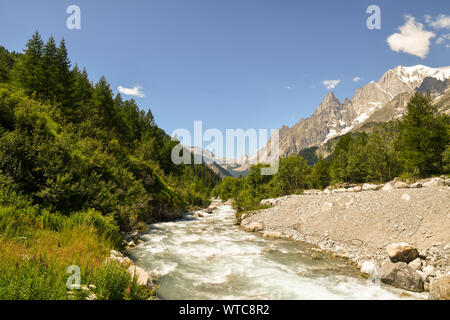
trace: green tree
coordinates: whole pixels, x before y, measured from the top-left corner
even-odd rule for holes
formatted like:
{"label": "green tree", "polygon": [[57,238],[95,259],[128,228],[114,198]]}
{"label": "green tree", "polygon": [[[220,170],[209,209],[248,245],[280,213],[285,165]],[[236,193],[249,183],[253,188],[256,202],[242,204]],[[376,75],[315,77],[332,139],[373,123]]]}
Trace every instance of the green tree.
{"label": "green tree", "polygon": [[350,134],[346,134],[339,138],[332,155],[331,174],[332,182],[349,182],[349,177],[347,173],[347,169],[349,153],[349,150],[354,141]]}
{"label": "green tree", "polygon": [[354,143],[350,145],[348,152],[347,166],[346,170],[349,181],[358,183],[367,181],[368,177],[369,170],[369,166],[367,160],[367,149],[368,135],[363,131],[358,137]]}
{"label": "green tree", "polygon": [[43,88],[45,76],[43,62],[44,43],[39,33],[37,31],[28,42],[23,55],[21,55],[14,71],[14,75],[20,87],[24,88],[26,93],[30,95],[35,93],[38,98],[41,98],[40,94],[43,92]]}
{"label": "green tree", "polygon": [[278,173],[276,175],[276,179],[278,183],[278,187],[283,195],[292,194],[309,187],[310,183],[310,177],[311,169],[308,165],[306,160],[305,160],[300,156],[296,155],[292,155],[285,158],[281,159]]}
{"label": "green tree", "polygon": [[330,170],[330,162],[320,157],[318,161],[315,164],[312,169],[312,181],[315,188],[323,189],[330,185],[330,181],[331,183]]}
{"label": "green tree", "polygon": [[399,127],[400,130],[398,144],[400,151],[400,156],[408,172],[421,176],[425,176],[441,172],[443,167],[442,155],[448,143],[449,139],[447,128],[449,121],[448,116],[443,115],[439,115],[436,107],[432,105],[430,96],[417,93],[411,99],[407,106],[408,112],[400,122]]}

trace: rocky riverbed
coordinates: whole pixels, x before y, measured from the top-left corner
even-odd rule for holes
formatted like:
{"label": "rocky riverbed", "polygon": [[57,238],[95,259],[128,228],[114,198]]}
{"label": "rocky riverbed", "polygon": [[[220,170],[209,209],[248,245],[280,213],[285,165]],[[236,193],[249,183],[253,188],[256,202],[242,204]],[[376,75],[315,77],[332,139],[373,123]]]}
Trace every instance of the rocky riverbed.
{"label": "rocky riverbed", "polygon": [[[300,195],[293,195],[280,198],[263,200],[262,204],[274,204],[271,208],[248,214],[242,216],[241,226],[247,231],[260,232],[266,237],[275,238],[289,238],[306,242],[317,246],[319,251],[326,251],[338,256],[346,258],[360,267],[364,273],[373,274],[377,273],[383,282],[411,291],[427,291],[431,289],[430,298],[450,298],[450,181],[445,176],[412,184],[394,181],[384,185],[373,185],[353,186],[346,188],[307,191]],[[400,254],[409,254],[408,258],[398,259],[393,252]],[[392,250],[389,254],[386,250],[390,245]]]}

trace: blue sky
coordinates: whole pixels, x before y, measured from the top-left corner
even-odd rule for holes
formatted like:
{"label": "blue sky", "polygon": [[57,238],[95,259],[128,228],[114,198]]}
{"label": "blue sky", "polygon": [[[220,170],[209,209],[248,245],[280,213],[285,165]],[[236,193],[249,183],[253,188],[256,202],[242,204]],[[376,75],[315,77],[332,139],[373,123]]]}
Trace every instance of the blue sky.
{"label": "blue sky", "polygon": [[[202,120],[204,128],[244,128],[257,128],[275,129],[285,124],[290,126],[312,113],[329,90],[322,82],[326,80],[341,80],[333,90],[338,98],[352,97],[355,89],[372,80],[378,80],[386,70],[399,65],[407,66],[421,64],[436,67],[450,65],[450,39],[443,39],[439,45],[436,40],[450,31],[445,24],[438,25],[440,15],[444,20],[450,13],[448,0],[418,1],[409,0],[381,1],[348,0],[344,1],[256,0],[132,0],[126,1],[2,0],[0,4],[0,45],[12,50],[21,51],[34,31],[39,30],[45,39],[52,35],[57,39],[64,37],[67,42],[71,61],[87,68],[91,79],[97,81],[104,74],[116,93],[119,86],[126,88],[141,86],[145,97],[136,99],[143,109],[151,108],[159,126],[169,133],[178,128],[193,129],[193,120]],[[430,41],[429,50],[423,58],[413,54],[393,51],[386,41],[388,37],[399,31],[399,27],[405,24],[405,14],[416,19],[412,22],[424,24],[422,29],[436,34]],[[72,3],[81,8],[81,30],[66,29],[67,8]],[[370,30],[366,27],[367,7],[374,4],[381,8],[381,30]],[[359,82],[352,81],[356,77],[362,78]]]}

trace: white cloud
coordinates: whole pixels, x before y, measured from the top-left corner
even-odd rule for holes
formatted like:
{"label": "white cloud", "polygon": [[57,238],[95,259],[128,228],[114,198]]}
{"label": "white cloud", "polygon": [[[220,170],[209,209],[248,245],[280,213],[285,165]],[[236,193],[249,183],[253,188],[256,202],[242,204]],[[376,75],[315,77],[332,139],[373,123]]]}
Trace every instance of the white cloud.
{"label": "white cloud", "polygon": [[123,94],[125,95],[136,96],[134,97],[144,98],[145,96],[145,95],[142,91],[142,87],[139,85],[137,85],[132,88],[126,88],[122,86],[118,86],[118,91]]}
{"label": "white cloud", "polygon": [[442,44],[446,42],[446,41],[450,41],[450,34],[443,34],[445,35],[441,35],[436,41],[437,44]]}
{"label": "white cloud", "polygon": [[405,24],[399,27],[400,33],[395,33],[388,37],[387,41],[391,49],[396,52],[403,52],[420,57],[422,59],[426,57],[429,51],[430,45],[430,39],[435,37],[434,33],[430,31],[423,30],[423,24],[416,22],[414,17],[410,16],[405,16],[406,20]]}
{"label": "white cloud", "polygon": [[438,29],[450,29],[450,15],[440,14],[434,20],[431,15],[426,15],[425,18],[426,23],[433,28]]}
{"label": "white cloud", "polygon": [[341,80],[326,80],[322,81],[322,85],[323,83],[328,90],[330,89],[333,89],[339,84]]}
{"label": "white cloud", "polygon": [[294,87],[292,86],[288,86],[285,88],[290,89],[294,89]]}
{"label": "white cloud", "polygon": [[359,82],[361,79],[361,77],[357,76],[353,78],[353,82]]}

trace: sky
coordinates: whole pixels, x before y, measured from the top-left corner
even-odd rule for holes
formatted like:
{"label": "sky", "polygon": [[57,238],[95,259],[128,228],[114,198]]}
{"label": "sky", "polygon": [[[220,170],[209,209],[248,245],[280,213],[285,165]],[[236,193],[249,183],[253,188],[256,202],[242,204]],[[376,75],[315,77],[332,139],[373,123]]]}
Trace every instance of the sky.
{"label": "sky", "polygon": [[[398,65],[409,66],[420,64],[435,67],[450,66],[450,4],[448,0],[417,1],[413,0],[380,1],[350,0],[341,1],[261,0],[133,0],[123,1],[101,0],[92,1],[40,0],[0,0],[0,45],[10,50],[22,51],[27,41],[37,29],[46,40],[49,36],[66,40],[72,64],[87,68],[91,80],[96,81],[104,74],[115,93],[121,91],[124,98],[134,98],[143,110],[151,109],[159,126],[170,134],[176,129],[183,128],[193,132],[194,120],[203,120],[203,128],[232,129],[275,129],[285,125],[292,126],[301,119],[311,115],[329,91],[334,91],[339,99],[351,98],[357,88],[373,80],[377,81],[385,71]],[[381,29],[368,29],[367,24],[369,5],[378,5],[381,15]],[[80,29],[68,29],[66,22],[70,15],[66,11],[70,5],[77,5],[81,11]]]}

